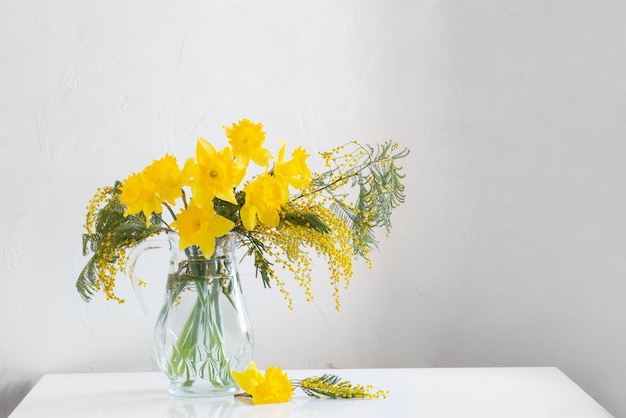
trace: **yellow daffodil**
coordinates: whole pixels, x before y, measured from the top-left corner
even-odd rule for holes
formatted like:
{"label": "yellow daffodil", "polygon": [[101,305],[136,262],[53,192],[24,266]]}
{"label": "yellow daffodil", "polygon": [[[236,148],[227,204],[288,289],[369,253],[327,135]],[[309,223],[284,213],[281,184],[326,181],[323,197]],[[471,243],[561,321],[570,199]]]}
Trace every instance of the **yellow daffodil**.
{"label": "yellow daffodil", "polygon": [[293,394],[293,387],[286,373],[282,372],[282,368],[271,366],[266,371],[265,380],[258,385],[256,387],[252,394],[254,403],[258,404],[279,403],[288,402],[291,398]]}
{"label": "yellow daffodil", "polygon": [[125,216],[138,213],[143,212],[145,216],[147,226],[150,226],[150,215],[153,213],[162,213],[162,203],[167,201],[171,204],[175,204],[175,200],[182,195],[181,189],[184,184],[184,176],[177,163],[175,158],[167,153],[162,159],[155,160],[140,173],[133,173],[122,183],[120,199],[126,207]]}
{"label": "yellow daffodil", "polygon": [[150,217],[152,213],[161,213],[163,209],[161,205],[162,201],[154,191],[151,183],[142,172],[140,173],[133,173],[122,182],[121,189],[120,200],[126,207],[125,216],[136,214],[143,212],[146,219],[146,226],[150,226]]}
{"label": "yellow daffodil", "polygon": [[185,182],[182,172],[178,165],[175,157],[167,153],[163,158],[156,160],[150,165],[145,168],[143,172],[145,178],[151,182],[153,191],[162,201],[166,201],[173,205],[175,204],[175,200],[181,196],[181,190]]}
{"label": "yellow daffodil", "polygon": [[265,141],[265,134],[262,123],[255,123],[245,118],[236,123],[233,123],[231,127],[224,127],[227,136],[235,157],[239,158],[244,165],[248,166],[250,159],[258,165],[263,167],[267,165],[272,155],[268,149],[262,147]]}
{"label": "yellow daffodil", "polygon": [[186,164],[186,168],[192,177],[191,184],[192,193],[197,205],[202,207],[211,205],[214,197],[217,197],[222,200],[237,204],[234,192],[234,188],[239,185],[245,175],[245,167],[234,159],[231,148],[227,147],[218,152],[215,149],[210,143],[202,138],[199,138],[196,146],[196,159],[195,164],[191,163]]}
{"label": "yellow daffodil", "polygon": [[270,366],[263,375],[254,362],[250,361],[248,365],[248,370],[242,372],[232,371],[232,376],[241,388],[247,393],[252,396],[253,403],[258,404],[281,403],[289,401],[293,394],[293,387],[286,373],[280,367]]}
{"label": "yellow daffodil", "polygon": [[240,214],[243,225],[248,231],[254,229],[257,223],[257,216],[260,223],[273,227],[279,226],[280,218],[279,212],[282,206],[288,202],[289,196],[287,183],[284,182],[269,174],[265,173],[260,175],[253,181],[244,188],[245,196],[245,202],[240,210]]}
{"label": "yellow daffodil", "polygon": [[227,219],[214,213],[213,208],[199,207],[192,201],[185,210],[181,211],[172,225],[178,232],[180,237],[180,249],[182,250],[191,245],[198,245],[202,251],[205,257],[209,257],[213,254],[215,246],[215,238],[222,236],[232,230],[234,223]]}
{"label": "yellow daffodil", "polygon": [[285,181],[291,186],[298,189],[302,189],[309,186],[311,179],[311,172],[305,160],[309,157],[304,148],[300,147],[296,148],[292,154],[292,160],[284,161],[284,157],[286,146],[285,142],[281,140],[281,147],[279,151],[277,161],[274,170],[274,175],[278,178]]}

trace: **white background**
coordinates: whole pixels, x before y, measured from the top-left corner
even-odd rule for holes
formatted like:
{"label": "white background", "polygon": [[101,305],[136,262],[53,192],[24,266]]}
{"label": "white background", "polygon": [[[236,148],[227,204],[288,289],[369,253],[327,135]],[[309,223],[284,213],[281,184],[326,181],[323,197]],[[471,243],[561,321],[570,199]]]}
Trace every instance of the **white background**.
{"label": "white background", "polygon": [[[0,416],[7,416],[43,373],[154,370],[150,338],[164,283],[154,278],[145,293],[151,311],[142,317],[133,303],[82,302],[73,284],[86,259],[80,255],[84,207],[98,186],[109,185],[170,151],[181,159],[191,156],[197,136],[225,145],[222,127],[246,116],[264,124],[272,150],[283,137],[291,146],[302,145],[314,154],[355,138],[370,144],[392,138],[412,151],[405,161],[407,203],[394,214],[392,235],[379,234],[381,243],[371,271],[360,263],[350,289],[343,293],[342,310],[337,314],[320,264],[315,302],[306,304],[294,285],[295,311],[288,310],[277,289],[265,290],[244,263],[244,288],[256,337],[255,358],[261,367],[274,363],[287,368],[336,367],[557,366],[616,416],[625,416],[626,336],[625,177],[626,3],[608,0],[251,1],[0,0],[0,171],[2,202],[0,209]],[[153,254],[142,268],[158,271],[167,254]],[[126,283],[119,282],[120,293],[129,297]]]}

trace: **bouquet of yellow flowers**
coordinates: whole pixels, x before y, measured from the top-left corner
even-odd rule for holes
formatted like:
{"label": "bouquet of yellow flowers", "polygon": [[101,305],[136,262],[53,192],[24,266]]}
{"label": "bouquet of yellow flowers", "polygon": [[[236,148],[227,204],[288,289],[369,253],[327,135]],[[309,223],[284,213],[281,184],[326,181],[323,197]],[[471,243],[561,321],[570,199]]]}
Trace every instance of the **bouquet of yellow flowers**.
{"label": "bouquet of yellow flowers", "polygon": [[[286,144],[282,144],[272,169],[268,168],[271,152],[264,147],[265,135],[262,124],[243,119],[224,129],[230,145],[217,151],[211,143],[200,137],[197,142],[195,159],[188,159],[182,168],[178,165],[175,156],[167,155],[111,187],[100,188],[88,207],[83,238],[84,254],[94,254],[79,276],[76,286],[81,296],[89,302],[95,290],[103,290],[107,298],[123,302],[114,294],[115,278],[118,272],[125,272],[126,251],[150,237],[163,232],[177,232],[180,236],[180,248],[197,247],[207,256],[213,253],[216,238],[232,230],[253,258],[257,273],[267,288],[273,282],[282,289],[291,308],[291,299],[272,265],[277,264],[292,272],[311,298],[311,256],[307,248],[312,248],[328,260],[338,308],[339,304],[339,286],[342,280],[348,284],[351,277],[353,257],[361,257],[369,262],[368,254],[376,244],[373,228],[383,227],[390,232],[392,210],[404,201],[404,188],[397,160],[409,154],[407,149],[397,151],[397,144],[389,142],[374,147],[359,145],[356,141],[321,154],[325,161],[326,171],[312,175],[307,164],[308,153],[300,147],[294,149],[291,159],[285,160]],[[238,191],[251,161],[267,169],[249,181]],[[358,192],[355,201],[349,201],[349,195],[343,190],[346,185],[357,188]],[[169,223],[164,220],[163,209],[167,210],[173,221]],[[342,153],[349,145],[354,145],[355,151]],[[173,209],[178,205],[183,205],[177,214]]]}
{"label": "bouquet of yellow flowers", "polygon": [[[287,270],[304,289],[308,300],[312,299],[312,256],[320,256],[327,261],[337,310],[341,285],[347,287],[353,274],[353,259],[360,257],[369,262],[370,251],[376,246],[375,228],[391,229],[391,211],[404,201],[403,175],[396,162],[409,153],[390,141],[371,147],[354,141],[320,154],[326,165],[321,173],[312,173],[307,162],[309,155],[303,147],[296,147],[288,157],[286,144],[283,140],[275,157],[265,146],[266,136],[262,124],[244,119],[224,128],[229,144],[219,150],[204,138],[197,139],[195,156],[180,165],[174,156],[168,154],[112,186],[99,188],[87,209],[83,249],[85,255],[91,256],[75,283],[79,294],[88,302],[98,290],[103,292],[108,300],[124,301],[115,294],[116,276],[127,272],[128,252],[157,235],[170,234],[177,237],[177,245],[189,258],[178,262],[168,281],[171,305],[179,304],[189,288],[187,282],[192,280],[195,291],[212,295],[195,299],[179,340],[175,344],[166,368],[171,376],[186,374],[188,381],[193,381],[199,372],[186,370],[191,355],[198,355],[199,334],[207,334],[208,356],[218,356],[212,360],[220,364],[220,384],[230,380],[231,363],[215,347],[224,342],[221,311],[217,308],[219,295],[225,295],[235,310],[241,310],[233,301],[233,287],[208,259],[222,254],[225,241],[219,237],[234,236],[236,243],[253,260],[257,275],[265,287],[278,286],[291,308],[291,297],[275,267]],[[213,324],[205,327],[197,319],[200,314],[202,318],[213,318]],[[258,172],[246,176],[255,165]],[[165,322],[169,313],[163,312],[161,316]],[[210,277],[221,278],[213,284]]]}

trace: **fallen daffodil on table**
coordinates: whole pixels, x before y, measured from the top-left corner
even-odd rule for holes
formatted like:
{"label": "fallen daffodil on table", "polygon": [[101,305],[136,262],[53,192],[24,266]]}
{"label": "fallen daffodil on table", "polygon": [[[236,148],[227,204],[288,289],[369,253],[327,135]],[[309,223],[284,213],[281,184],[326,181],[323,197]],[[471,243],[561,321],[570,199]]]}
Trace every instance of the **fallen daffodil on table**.
{"label": "fallen daffodil on table", "polygon": [[241,388],[246,392],[244,396],[251,397],[254,404],[280,403],[289,401],[293,394],[293,388],[286,372],[282,372],[282,368],[273,366],[268,367],[264,374],[259,370],[254,361],[250,361],[248,365],[248,370],[241,372],[233,371],[232,376]]}
{"label": "fallen daffodil on table", "polygon": [[245,393],[235,395],[236,397],[251,398],[254,404],[284,403],[289,401],[292,397],[296,388],[300,388],[305,394],[317,398],[344,399],[375,399],[386,398],[389,392],[382,389],[377,389],[370,385],[354,384],[334,374],[327,374],[300,379],[289,379],[287,372],[283,372],[282,368],[273,365],[268,367],[264,374],[259,370],[254,361],[248,363],[248,369],[242,372],[232,371],[232,377]]}

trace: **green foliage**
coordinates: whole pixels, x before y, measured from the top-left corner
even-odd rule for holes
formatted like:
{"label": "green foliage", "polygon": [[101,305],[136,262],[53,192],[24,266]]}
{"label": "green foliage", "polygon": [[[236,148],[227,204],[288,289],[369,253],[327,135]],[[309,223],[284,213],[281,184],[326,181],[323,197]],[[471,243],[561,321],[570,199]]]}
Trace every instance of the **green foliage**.
{"label": "green foliage", "polygon": [[255,271],[256,269],[255,276],[257,277],[261,276],[262,281],[265,288],[270,288],[271,284],[272,272],[271,268],[272,264],[265,256],[266,252],[266,248],[263,242],[255,236],[253,232],[247,231],[242,228],[237,228],[237,233],[240,239],[240,244],[247,247],[247,251],[245,256],[252,256],[254,261]]}
{"label": "green foliage", "polygon": [[78,278],[76,282],[76,287],[79,293],[84,300],[88,302],[92,299],[94,294],[98,271],[95,265],[95,257],[91,257],[85,265]]}
{"label": "green foliage", "polygon": [[119,260],[118,253],[112,249],[129,249],[144,240],[165,230],[160,216],[153,214],[151,218],[151,225],[147,228],[145,217],[141,214],[124,216],[125,207],[119,200],[120,193],[117,182],[108,195],[108,199],[102,208],[98,210],[94,225],[94,232],[83,234],[83,242],[82,251],[85,256],[93,254],[79,275],[76,284],[77,291],[85,301],[90,301],[93,296],[98,279],[99,267],[106,265],[118,265],[123,264],[124,260]]}
{"label": "green foliage", "polygon": [[305,228],[309,228],[314,230],[322,234],[330,233],[330,228],[315,214],[311,212],[286,212],[283,217],[283,221],[287,222],[295,226],[299,226]]}
{"label": "green foliage", "polygon": [[[388,235],[391,229],[391,219],[392,211],[405,201],[402,168],[397,165],[397,160],[406,157],[409,153],[408,149],[397,150],[399,145],[390,141],[386,141],[375,148],[368,145],[363,146],[359,145],[359,149],[363,151],[358,157],[358,162],[343,174],[337,177],[343,167],[337,167],[327,171],[315,179],[315,186],[320,190],[327,190],[332,196],[333,202],[331,209],[334,213],[345,221],[354,231],[358,241],[354,243],[354,253],[362,256],[366,252],[365,247],[370,248],[376,247],[374,228],[383,227]],[[346,195],[338,192],[336,187],[347,181],[348,186],[358,188],[358,194],[354,203],[344,203]],[[351,156],[357,156],[356,152]]]}
{"label": "green foliage", "polygon": [[216,197],[213,200],[214,207],[215,213],[221,216],[230,220],[236,224],[239,222],[239,211],[243,205],[245,201],[245,194],[242,190],[236,193],[237,205],[220,199]]}

